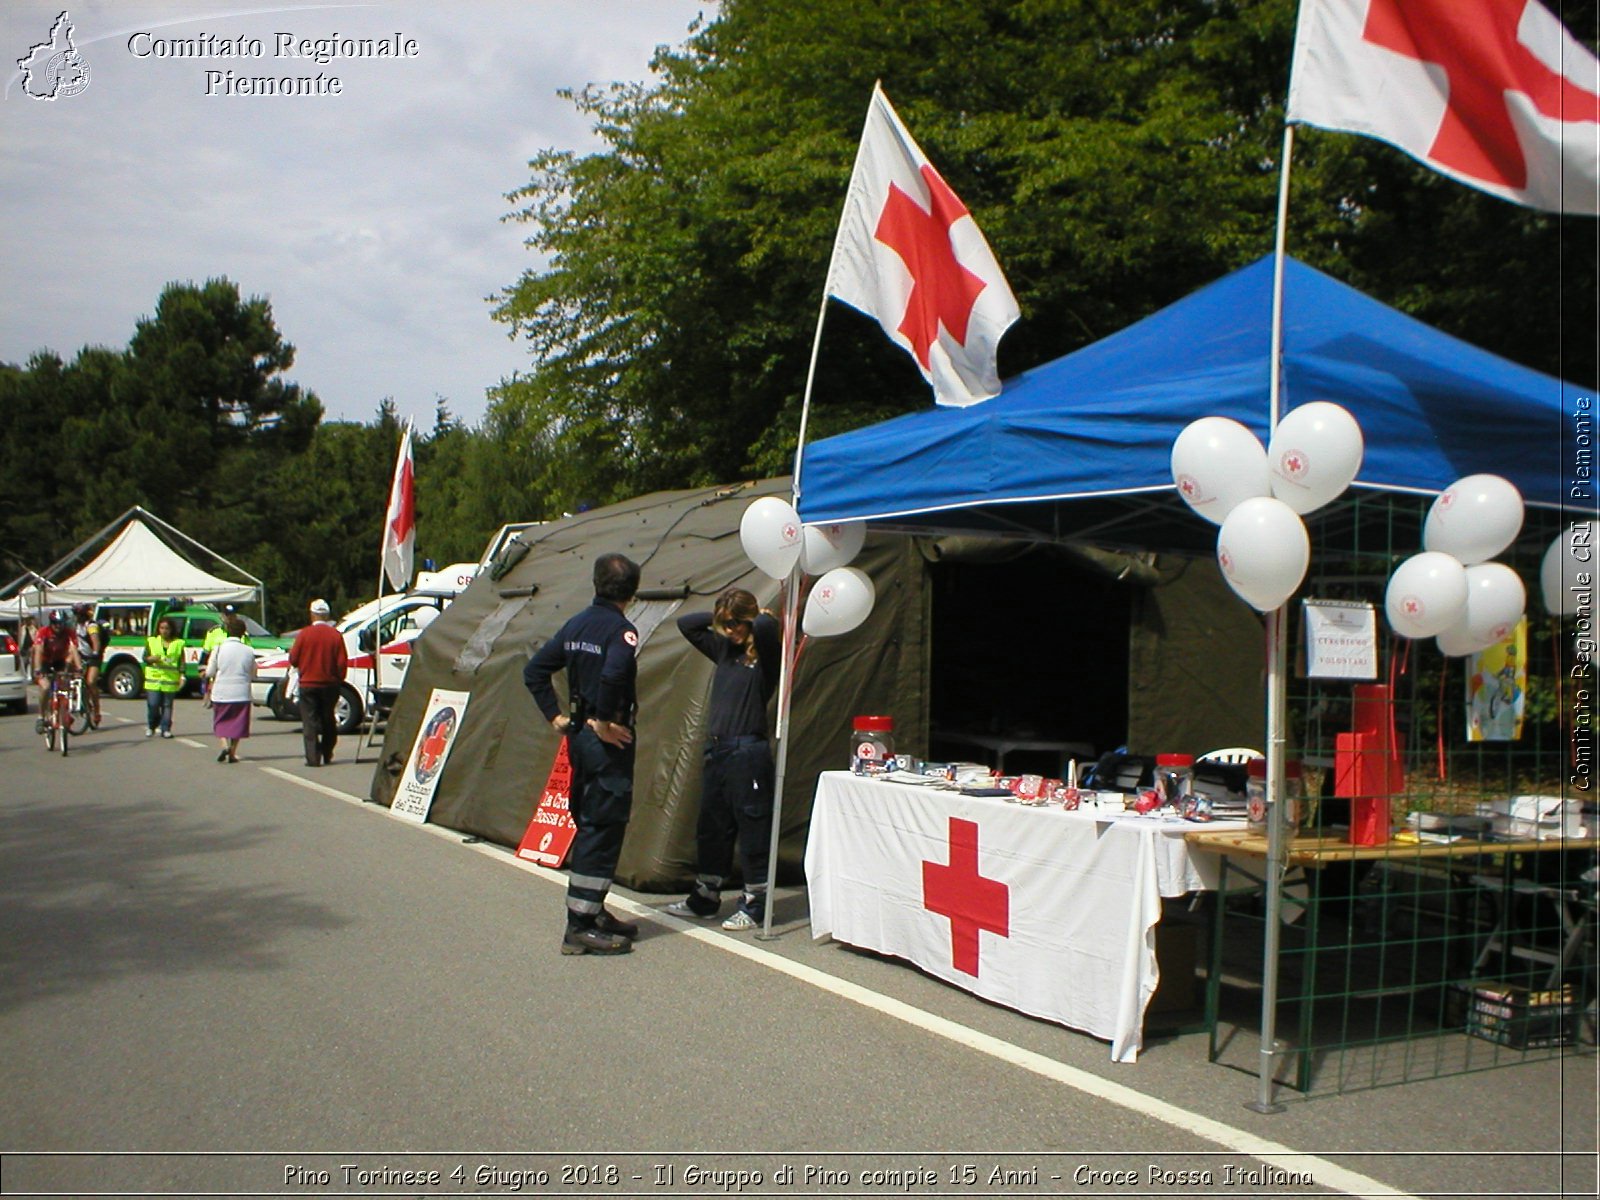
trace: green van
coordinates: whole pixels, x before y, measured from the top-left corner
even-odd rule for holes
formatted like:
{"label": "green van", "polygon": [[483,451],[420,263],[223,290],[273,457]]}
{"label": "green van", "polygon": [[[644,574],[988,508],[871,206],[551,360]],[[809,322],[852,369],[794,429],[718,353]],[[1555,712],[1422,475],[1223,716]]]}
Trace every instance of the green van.
{"label": "green van", "polygon": [[[176,623],[178,636],[184,640],[184,691],[197,690],[201,671],[201,647],[207,632],[221,624],[222,612],[216,605],[196,602],[136,601],[106,600],[95,605],[95,618],[107,632],[99,686],[115,699],[135,699],[143,693],[143,658],[146,640],[162,617],[169,617]],[[245,622],[251,647],[258,652],[287,650],[293,638],[276,636],[242,613],[238,614]]]}

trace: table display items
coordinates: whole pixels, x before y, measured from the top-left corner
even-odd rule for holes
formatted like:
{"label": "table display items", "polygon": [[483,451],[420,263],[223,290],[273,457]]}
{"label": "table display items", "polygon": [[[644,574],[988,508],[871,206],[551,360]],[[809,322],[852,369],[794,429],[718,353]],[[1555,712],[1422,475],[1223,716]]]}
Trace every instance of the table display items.
{"label": "table display items", "polygon": [[876,715],[863,715],[854,717],[850,741],[850,770],[853,775],[883,775],[897,768],[893,734],[894,723],[892,716]]}
{"label": "table display items", "polygon": [[894,748],[894,719],[879,714],[853,717],[850,738],[850,772],[853,776],[959,793],[967,797],[992,798],[1027,807],[1055,808],[1068,812],[1094,813],[1101,820],[1141,817],[1198,822],[1245,819],[1244,796],[1212,781],[1197,783],[1194,756],[1185,754],[1156,755],[1155,786],[1127,792],[1082,786],[1078,762],[1069,759],[1062,779],[1031,773],[1010,776],[994,774],[991,768],[981,763],[924,761]]}

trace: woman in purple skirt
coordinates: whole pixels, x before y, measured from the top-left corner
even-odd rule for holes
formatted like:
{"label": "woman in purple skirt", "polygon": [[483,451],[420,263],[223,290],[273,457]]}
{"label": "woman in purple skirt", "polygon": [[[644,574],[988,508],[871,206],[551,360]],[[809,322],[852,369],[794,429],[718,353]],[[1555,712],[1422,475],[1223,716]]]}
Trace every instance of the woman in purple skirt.
{"label": "woman in purple skirt", "polygon": [[239,743],[250,734],[251,684],[256,672],[256,658],[253,651],[240,640],[245,632],[243,620],[235,614],[228,614],[222,624],[228,636],[216,649],[208,661],[205,672],[210,683],[209,698],[213,715],[213,730],[221,745],[217,759],[220,764],[238,762],[237,752]]}

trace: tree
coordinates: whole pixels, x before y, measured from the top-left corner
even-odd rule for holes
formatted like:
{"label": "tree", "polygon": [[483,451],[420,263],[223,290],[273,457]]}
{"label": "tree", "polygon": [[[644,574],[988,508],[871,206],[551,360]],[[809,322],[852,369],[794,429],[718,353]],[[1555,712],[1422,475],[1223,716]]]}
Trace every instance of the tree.
{"label": "tree", "polygon": [[[904,119],[988,235],[1025,314],[1001,345],[1001,373],[1009,375],[1093,341],[1271,250],[1294,0],[889,0],[869,6],[835,0],[723,0],[716,19],[654,63],[659,80],[569,93],[607,145],[599,154],[544,151],[512,200],[546,266],[528,270],[501,294],[495,315],[529,343],[534,367],[498,390],[489,419],[537,458],[535,484],[566,502],[587,491],[601,498],[788,469],[811,339],[839,209],[873,80],[879,78]],[[1580,379],[1593,379],[1594,265],[1588,222],[1536,214],[1452,184],[1376,141],[1307,131],[1296,157],[1290,252],[1434,323],[1525,363]],[[820,436],[930,403],[920,377],[869,321],[835,305],[827,315],[811,434]],[[1593,29],[1593,2],[1563,10],[1578,29]]]}

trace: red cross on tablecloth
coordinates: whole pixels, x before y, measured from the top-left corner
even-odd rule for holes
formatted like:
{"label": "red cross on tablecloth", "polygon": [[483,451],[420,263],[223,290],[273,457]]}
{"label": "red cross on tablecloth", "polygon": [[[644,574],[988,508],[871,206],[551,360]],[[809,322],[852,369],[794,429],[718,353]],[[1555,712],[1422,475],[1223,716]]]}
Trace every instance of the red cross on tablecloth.
{"label": "red cross on tablecloth", "polygon": [[984,930],[1009,938],[1009,888],[1004,884],[981,875],[978,869],[978,827],[976,823],[952,817],[948,823],[949,865],[926,860],[922,863],[924,908],[948,918],[951,923],[952,965],[958,970],[976,978],[979,974],[979,933]]}

